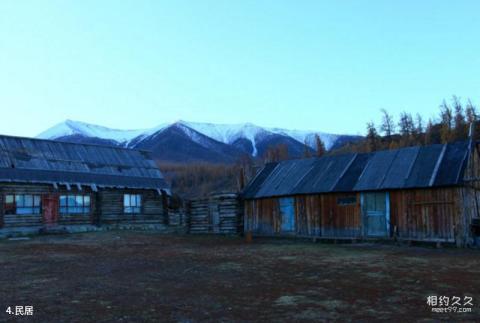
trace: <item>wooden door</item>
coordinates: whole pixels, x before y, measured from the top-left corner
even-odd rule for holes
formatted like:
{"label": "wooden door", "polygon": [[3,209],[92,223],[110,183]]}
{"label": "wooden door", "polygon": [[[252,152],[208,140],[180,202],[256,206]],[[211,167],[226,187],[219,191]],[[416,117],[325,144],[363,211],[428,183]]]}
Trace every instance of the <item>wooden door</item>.
{"label": "wooden door", "polygon": [[365,232],[367,236],[380,237],[384,237],[389,236],[389,194],[385,192],[376,192],[372,193],[362,193],[362,208],[364,216]]}
{"label": "wooden door", "polygon": [[49,195],[43,195],[42,198],[42,205],[43,223],[46,225],[53,225],[57,224],[58,218],[58,211],[59,203],[58,196],[51,194],[47,194]]}
{"label": "wooden door", "polygon": [[210,207],[210,214],[211,220],[210,218],[211,224],[211,230],[215,233],[219,233],[220,231],[220,206],[216,204],[211,204]]}
{"label": "wooden door", "polygon": [[281,231],[284,232],[288,233],[289,232],[293,232],[295,229],[294,205],[294,199],[292,198],[280,198],[280,204],[281,226]]}

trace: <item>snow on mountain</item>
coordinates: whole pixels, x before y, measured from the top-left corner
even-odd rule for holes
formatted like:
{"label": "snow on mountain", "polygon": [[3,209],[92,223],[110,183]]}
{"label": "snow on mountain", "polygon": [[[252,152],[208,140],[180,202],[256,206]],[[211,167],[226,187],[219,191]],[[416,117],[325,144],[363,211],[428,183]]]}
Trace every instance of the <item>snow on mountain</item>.
{"label": "snow on mountain", "polygon": [[261,134],[265,134],[266,130],[250,123],[240,124],[230,124],[232,125],[224,124],[200,123],[179,121],[183,124],[203,134],[220,142],[231,144],[237,140],[244,138],[250,141],[253,147],[253,156],[257,156],[257,151],[256,142]]}
{"label": "snow on mountain", "polygon": [[122,130],[109,128],[77,121],[67,120],[43,132],[38,135],[37,138],[46,139],[55,139],[68,136],[77,135],[88,137],[92,137],[109,140],[113,140],[121,145],[125,145],[133,139],[145,133],[147,130]]}
{"label": "snow on mountain", "polygon": [[72,120],[67,120],[43,132],[37,136],[38,138],[49,139],[57,139],[72,136],[77,136],[97,138],[107,140],[111,140],[122,146],[134,147],[145,139],[157,136],[167,129],[172,126],[176,126],[195,142],[203,146],[210,144],[202,135],[213,139],[219,142],[230,145],[241,139],[246,139],[252,144],[253,150],[252,155],[257,157],[258,151],[257,144],[269,136],[280,135],[292,138],[302,144],[307,143],[310,147],[315,148],[315,135],[319,135],[328,150],[330,149],[341,135],[328,134],[314,131],[296,130],[292,130],[277,128],[264,128],[250,123],[234,124],[219,124],[179,121],[169,124],[162,124],[156,127],[148,129],[130,130],[126,130],[112,129],[105,127]]}
{"label": "snow on mountain", "polygon": [[315,148],[315,135],[319,135],[325,145],[326,149],[330,149],[339,137],[339,135],[329,134],[314,131],[296,130],[290,130],[278,128],[263,128],[250,123],[236,124],[223,124],[201,123],[179,121],[183,124],[203,134],[216,140],[227,144],[231,144],[239,139],[244,138],[251,142],[254,150],[253,156],[257,156],[257,150],[256,143],[263,137],[274,134],[284,135],[292,138],[303,144],[303,143],[307,143],[310,147]]}
{"label": "snow on mountain", "polygon": [[268,128],[268,130],[274,133],[283,135],[288,136],[302,143],[305,143],[311,147],[315,149],[315,136],[318,135],[324,143],[326,149],[330,149],[333,145],[335,141],[339,138],[339,135],[332,134],[328,134],[321,132],[316,131],[296,130],[291,130],[276,128]]}

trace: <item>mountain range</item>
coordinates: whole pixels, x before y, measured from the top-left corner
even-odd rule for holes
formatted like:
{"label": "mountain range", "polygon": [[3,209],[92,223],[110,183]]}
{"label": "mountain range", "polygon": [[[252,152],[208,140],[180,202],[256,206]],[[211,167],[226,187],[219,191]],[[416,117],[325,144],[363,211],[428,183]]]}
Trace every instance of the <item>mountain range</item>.
{"label": "mountain range", "polygon": [[230,125],[224,124],[203,123],[180,121],[160,125],[154,128],[138,130],[119,130],[72,120],[66,120],[39,134],[37,138],[56,140],[80,143],[90,143],[148,150],[152,152],[155,158],[162,161],[177,162],[200,162],[233,163],[245,154],[255,157],[262,157],[270,147],[281,144],[287,145],[290,156],[295,158],[303,155],[305,151],[305,142],[313,154],[315,146],[315,136],[319,135],[328,150],[339,148],[347,143],[361,140],[360,136],[330,134],[316,131],[291,130],[276,128],[267,128],[248,123]]}

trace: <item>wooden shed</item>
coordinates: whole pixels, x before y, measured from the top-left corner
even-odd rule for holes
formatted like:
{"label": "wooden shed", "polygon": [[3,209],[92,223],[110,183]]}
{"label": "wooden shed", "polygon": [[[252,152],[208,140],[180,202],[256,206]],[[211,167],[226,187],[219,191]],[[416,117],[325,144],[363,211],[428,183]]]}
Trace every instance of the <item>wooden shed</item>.
{"label": "wooden shed", "polygon": [[86,144],[78,144],[18,137],[0,136],[0,232],[15,228],[35,228],[76,225],[133,224],[164,224],[167,220],[166,198],[169,193],[169,188],[156,164],[152,159],[148,152],[128,149]]}
{"label": "wooden shed", "polygon": [[187,209],[188,217],[188,232],[193,233],[236,234],[243,232],[243,226],[241,205],[237,193],[221,192],[223,193],[211,193],[208,197],[196,199],[189,201]]}
{"label": "wooden shed", "polygon": [[473,244],[475,236],[472,225],[479,220],[479,151],[477,145],[469,141],[419,147],[415,147],[361,154],[348,154],[288,161],[266,164],[243,191],[245,231],[258,235],[279,235],[349,239],[396,239],[444,242],[454,242],[461,246]]}

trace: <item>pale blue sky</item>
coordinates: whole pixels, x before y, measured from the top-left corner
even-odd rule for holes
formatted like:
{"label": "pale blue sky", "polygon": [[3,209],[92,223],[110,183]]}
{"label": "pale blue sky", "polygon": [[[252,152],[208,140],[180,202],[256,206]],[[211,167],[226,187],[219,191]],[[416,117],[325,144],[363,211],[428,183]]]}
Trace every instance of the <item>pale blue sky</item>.
{"label": "pale blue sky", "polygon": [[227,123],[253,122],[259,125],[355,134],[364,132],[366,122],[372,119],[379,121],[379,109],[385,108],[397,115],[403,110],[428,116],[435,114],[442,100],[454,94],[480,105],[480,1],[431,0],[427,1],[319,1],[268,0],[166,1],[20,1],[1,0],[0,8],[0,133],[32,136],[67,118],[118,128],[145,128],[180,119],[191,121]]}

